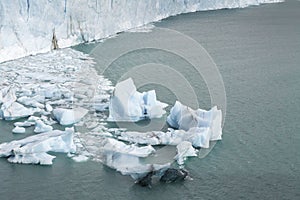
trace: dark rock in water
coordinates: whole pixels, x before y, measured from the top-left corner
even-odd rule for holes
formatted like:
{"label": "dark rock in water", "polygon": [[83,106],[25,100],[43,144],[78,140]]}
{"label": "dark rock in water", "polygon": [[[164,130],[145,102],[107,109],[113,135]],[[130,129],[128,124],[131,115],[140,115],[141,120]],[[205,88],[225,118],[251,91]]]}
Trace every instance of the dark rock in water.
{"label": "dark rock in water", "polygon": [[177,181],[181,181],[185,179],[187,177],[188,173],[188,172],[182,169],[178,169],[170,168],[169,170],[168,168],[160,179],[160,181],[164,182],[169,183]]}
{"label": "dark rock in water", "polygon": [[151,187],[152,181],[153,172],[149,172],[145,177],[141,178],[137,181],[137,185],[138,184],[143,187]]}

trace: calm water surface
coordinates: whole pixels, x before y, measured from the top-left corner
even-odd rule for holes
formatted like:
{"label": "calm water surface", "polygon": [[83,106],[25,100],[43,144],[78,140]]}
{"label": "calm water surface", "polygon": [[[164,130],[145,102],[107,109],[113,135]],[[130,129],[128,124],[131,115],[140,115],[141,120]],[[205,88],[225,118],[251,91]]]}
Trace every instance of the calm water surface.
{"label": "calm water surface", "polygon": [[[280,4],[265,5],[243,9],[226,10],[192,13],[169,18],[155,25],[159,27],[163,27],[177,30],[193,38],[205,47],[216,63],[222,75],[226,90],[227,98],[227,112],[222,141],[218,142],[210,154],[203,159],[189,159],[186,166],[190,172],[193,179],[182,183],[168,184],[155,183],[152,189],[144,188],[135,185],[130,177],[123,176],[116,172],[95,162],[75,163],[64,155],[58,154],[52,166],[43,166],[10,164],[4,159],[0,159],[0,199],[181,199],[300,199],[300,193],[300,122],[300,1],[288,1]],[[188,65],[185,61],[160,52],[148,50],[126,55],[115,63],[116,70],[112,72],[107,72],[106,76],[115,82],[122,74],[124,69],[117,69],[120,63],[125,63],[128,68],[142,61],[143,55],[154,62],[160,62],[176,67]],[[197,89],[201,107],[206,108],[210,107],[209,95],[204,82],[193,77],[191,72],[185,71]],[[0,122],[1,142],[8,141],[22,137],[11,134],[12,123]],[[165,89],[157,86],[158,96],[169,103],[176,101],[174,95]],[[82,45],[76,48],[89,53],[93,45]]]}

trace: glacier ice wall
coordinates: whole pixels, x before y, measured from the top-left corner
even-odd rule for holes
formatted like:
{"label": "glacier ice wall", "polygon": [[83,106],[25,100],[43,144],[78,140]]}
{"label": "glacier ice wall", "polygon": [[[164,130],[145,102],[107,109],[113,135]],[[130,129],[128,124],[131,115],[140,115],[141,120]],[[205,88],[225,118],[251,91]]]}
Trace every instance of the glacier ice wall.
{"label": "glacier ice wall", "polygon": [[245,7],[251,5],[257,5],[261,3],[268,3],[279,2],[283,0],[132,0],[128,1],[110,0],[41,0],[37,1],[29,0],[7,0],[5,1],[0,1],[0,62],[38,53],[46,52],[51,50],[53,35],[55,34],[59,47],[66,47],[85,42],[101,39],[122,31],[141,26],[148,23],[160,20],[169,16],[176,15],[181,13],[192,12],[203,10],[210,10],[226,8],[234,8]]}

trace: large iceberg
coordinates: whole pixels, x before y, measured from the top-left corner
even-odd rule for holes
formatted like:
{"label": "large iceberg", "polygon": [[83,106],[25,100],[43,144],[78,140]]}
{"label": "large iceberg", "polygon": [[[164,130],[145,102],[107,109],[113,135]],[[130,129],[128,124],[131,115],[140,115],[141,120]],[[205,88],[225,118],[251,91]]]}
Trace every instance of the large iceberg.
{"label": "large iceberg", "polygon": [[0,157],[8,157],[8,161],[13,163],[36,164],[47,165],[51,165],[53,159],[56,157],[47,153],[49,152],[76,153],[76,147],[73,142],[73,138],[74,130],[73,128],[66,128],[65,131],[56,130],[27,137],[23,139],[0,144]]}
{"label": "large iceberg", "polygon": [[110,100],[109,109],[109,116],[108,121],[130,121],[135,122],[147,118],[158,118],[163,117],[161,116],[167,112],[163,109],[168,105],[161,102],[156,99],[156,94],[154,90],[149,91],[141,93],[137,91],[133,81],[131,78],[129,78],[117,84]]}
{"label": "large iceberg", "polygon": [[0,1],[0,61],[1,62],[37,53],[48,52],[51,48],[62,47],[66,47],[107,37],[120,32],[137,27],[175,15],[182,13],[193,12],[203,10],[212,10],[226,8],[238,8],[265,3],[281,2],[283,0],[212,0],[208,1],[198,0],[135,0],[125,1],[103,0],[83,0],[79,1],[75,0],[41,0],[37,1],[29,0]]}

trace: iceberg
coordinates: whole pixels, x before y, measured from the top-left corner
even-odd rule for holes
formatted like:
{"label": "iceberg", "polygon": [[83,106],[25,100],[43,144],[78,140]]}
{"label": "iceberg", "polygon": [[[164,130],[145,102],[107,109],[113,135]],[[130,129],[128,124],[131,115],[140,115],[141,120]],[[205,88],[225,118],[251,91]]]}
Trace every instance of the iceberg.
{"label": "iceberg", "polygon": [[181,129],[187,131],[191,128],[196,127],[209,127],[211,132],[210,136],[210,140],[219,140],[221,139],[222,131],[222,111],[217,109],[216,105],[210,110],[208,111],[200,109],[194,110],[191,108],[187,106],[183,105],[178,101],[176,101],[175,105],[172,107],[169,116],[167,117],[167,121],[170,126],[174,128]]}
{"label": "iceberg", "polygon": [[79,108],[81,107],[72,109],[57,108],[52,111],[55,118],[61,125],[69,125],[74,124],[80,121],[88,112],[88,110],[83,108]]}
{"label": "iceberg", "polygon": [[109,109],[109,114],[108,121],[126,121],[135,122],[147,118],[158,118],[163,117],[161,116],[167,112],[163,109],[168,105],[161,102],[156,99],[156,94],[154,90],[149,91],[141,93],[137,91],[133,81],[131,78],[129,78],[117,84],[110,100]]}
{"label": "iceberg", "polygon": [[53,160],[56,156],[49,155],[47,152],[75,153],[76,147],[73,142],[73,138],[74,130],[73,128],[66,128],[65,131],[56,130],[27,137],[23,139],[0,144],[0,157],[8,157],[8,161],[13,163],[36,164],[47,165],[51,165]]}
{"label": "iceberg", "polygon": [[6,61],[38,53],[42,53],[49,52],[51,48],[62,48],[67,47],[81,43],[106,38],[117,33],[142,26],[151,22],[157,21],[178,14],[203,10],[212,10],[226,8],[239,8],[262,3],[267,3],[282,2],[282,0],[212,0],[208,1],[198,0],[193,0],[189,1],[183,0],[133,0],[129,1],[97,0],[83,0],[79,1],[73,0],[52,0],[54,1],[44,0],[35,1],[29,0],[22,0],[18,1],[0,1],[0,62]]}

